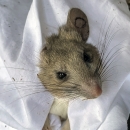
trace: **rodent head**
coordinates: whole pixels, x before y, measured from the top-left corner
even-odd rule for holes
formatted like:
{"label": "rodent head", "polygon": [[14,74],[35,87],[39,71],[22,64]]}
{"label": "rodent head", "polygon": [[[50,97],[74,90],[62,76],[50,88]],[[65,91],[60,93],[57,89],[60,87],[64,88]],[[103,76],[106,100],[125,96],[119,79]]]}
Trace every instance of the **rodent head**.
{"label": "rodent head", "polygon": [[86,35],[80,33],[84,31],[77,31],[74,27],[68,26],[71,24],[67,24],[67,25],[60,27],[58,35],[54,34],[46,39],[46,44],[41,53],[40,62],[40,70],[39,77],[41,81],[47,90],[51,92],[55,97],[73,99],[79,97],[87,99],[88,98],[94,98],[98,97],[101,93],[102,92],[101,87],[101,80],[98,71],[100,60],[100,56],[98,51],[97,48],[90,44],[86,44],[87,39]]}

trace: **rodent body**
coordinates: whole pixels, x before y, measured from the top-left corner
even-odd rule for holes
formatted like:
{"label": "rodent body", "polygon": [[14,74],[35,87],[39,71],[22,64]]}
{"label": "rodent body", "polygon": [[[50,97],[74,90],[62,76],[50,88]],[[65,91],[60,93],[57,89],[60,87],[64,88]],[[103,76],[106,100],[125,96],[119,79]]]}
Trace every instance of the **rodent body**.
{"label": "rodent body", "polygon": [[[99,53],[96,47],[90,44],[86,44],[86,43],[88,36],[89,28],[87,18],[85,14],[79,9],[75,8],[71,9],[68,15],[67,24],[61,27],[60,26],[59,32],[58,34],[54,34],[47,38],[46,39],[46,43],[41,53],[40,61],[40,65],[39,65],[41,69],[39,75],[39,77],[41,81],[45,87],[55,98],[55,100],[50,111],[50,113],[52,113],[60,116],[64,119],[68,118],[67,117],[67,114],[68,102],[76,98],[86,99],[90,99],[98,97],[101,93],[102,92],[101,88],[101,84],[100,73],[99,71],[101,67],[101,61]],[[65,127],[62,129],[65,129],[66,125]]]}
{"label": "rodent body", "polygon": [[50,110],[50,113],[60,116],[62,119],[67,119],[67,115],[68,105],[69,102],[64,100],[65,99],[55,99],[53,104]]}

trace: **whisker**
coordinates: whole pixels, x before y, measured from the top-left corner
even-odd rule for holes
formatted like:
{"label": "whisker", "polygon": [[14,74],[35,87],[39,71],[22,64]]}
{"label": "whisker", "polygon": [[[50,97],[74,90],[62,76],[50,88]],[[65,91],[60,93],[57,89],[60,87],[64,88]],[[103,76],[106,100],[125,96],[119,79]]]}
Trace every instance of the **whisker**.
{"label": "whisker", "polygon": [[107,62],[105,64],[102,71],[102,76],[103,74],[110,66],[113,62],[116,62],[114,60],[118,55],[119,54],[124,51],[121,49],[123,49],[125,48],[122,48],[118,49],[115,53],[111,55]]}

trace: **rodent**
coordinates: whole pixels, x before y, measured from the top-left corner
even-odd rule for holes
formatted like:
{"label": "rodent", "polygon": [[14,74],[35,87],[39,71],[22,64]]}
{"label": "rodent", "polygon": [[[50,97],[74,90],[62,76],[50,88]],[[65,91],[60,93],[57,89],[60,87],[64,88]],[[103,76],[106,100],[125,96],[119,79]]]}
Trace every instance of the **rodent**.
{"label": "rodent", "polygon": [[[53,34],[49,37],[46,38],[46,43],[40,54],[40,61],[39,65],[40,69],[38,76],[44,86],[55,98],[54,102],[50,111],[50,113],[52,113],[58,115],[63,119],[66,119],[66,122],[62,129],[63,130],[69,130],[69,121],[67,118],[67,114],[68,102],[76,98],[87,99],[92,99],[97,97],[101,95],[102,91],[101,87],[102,85],[100,75],[100,70],[102,66],[102,64],[100,56],[98,49],[94,46],[85,42],[87,41],[89,34],[89,26],[88,22],[87,17],[84,13],[84,12],[77,8],[72,8],[69,12],[66,24],[60,27],[59,30],[58,34]],[[49,121],[47,120],[44,126],[43,130],[47,130],[46,126],[47,128],[51,130],[48,125],[49,125]]]}

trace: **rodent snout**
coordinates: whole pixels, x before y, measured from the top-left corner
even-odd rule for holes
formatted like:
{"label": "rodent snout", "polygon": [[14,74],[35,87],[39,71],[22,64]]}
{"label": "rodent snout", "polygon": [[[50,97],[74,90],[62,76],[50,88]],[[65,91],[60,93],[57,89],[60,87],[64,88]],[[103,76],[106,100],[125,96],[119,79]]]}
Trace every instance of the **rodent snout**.
{"label": "rodent snout", "polygon": [[82,86],[83,89],[86,94],[86,98],[88,99],[92,99],[96,98],[100,96],[102,92],[101,86],[97,84],[95,84],[91,86],[85,85]]}
{"label": "rodent snout", "polygon": [[101,87],[99,85],[95,85],[97,86],[94,86],[92,93],[93,98],[96,98],[101,95],[102,91]]}

